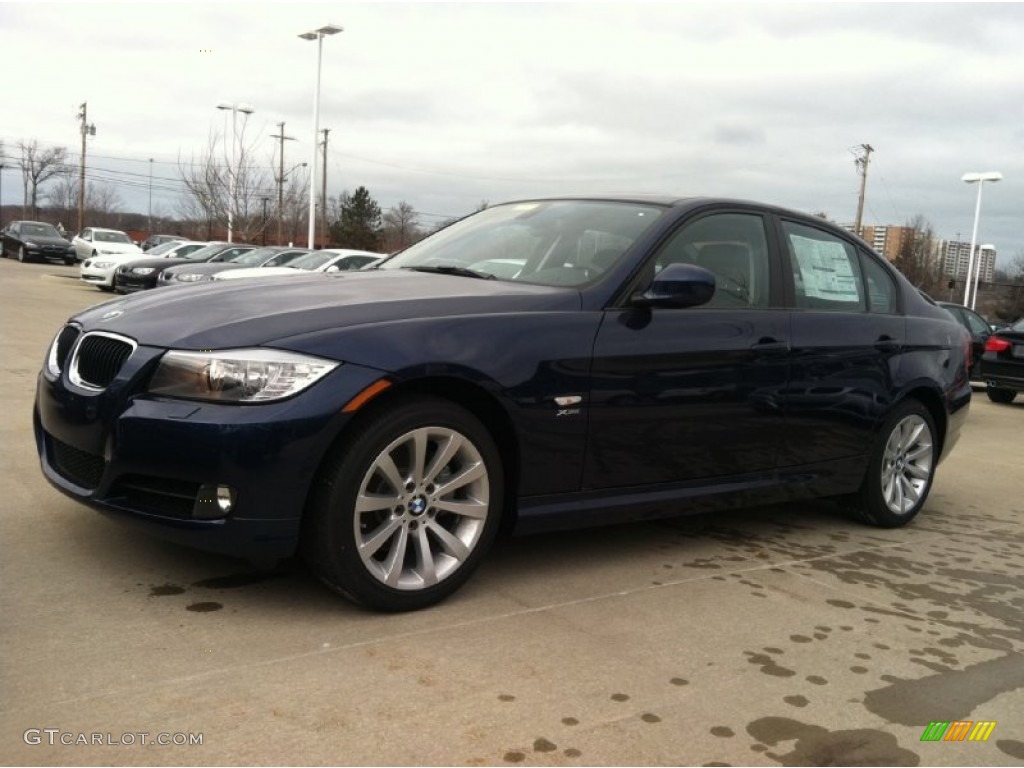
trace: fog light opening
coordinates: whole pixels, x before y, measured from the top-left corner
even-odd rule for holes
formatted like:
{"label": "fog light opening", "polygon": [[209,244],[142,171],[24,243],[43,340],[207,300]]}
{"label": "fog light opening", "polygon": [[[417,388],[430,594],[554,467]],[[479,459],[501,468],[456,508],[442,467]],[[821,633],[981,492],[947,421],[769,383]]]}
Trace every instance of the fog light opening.
{"label": "fog light opening", "polygon": [[236,492],[229,486],[225,485],[203,484],[199,490],[193,512],[193,518],[200,519],[216,519],[224,517],[231,513],[235,504]]}

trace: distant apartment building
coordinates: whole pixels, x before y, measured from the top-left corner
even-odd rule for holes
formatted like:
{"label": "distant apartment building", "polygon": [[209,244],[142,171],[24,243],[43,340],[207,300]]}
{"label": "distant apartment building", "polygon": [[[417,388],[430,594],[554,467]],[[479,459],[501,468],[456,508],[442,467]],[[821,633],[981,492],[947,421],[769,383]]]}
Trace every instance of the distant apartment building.
{"label": "distant apartment building", "polygon": [[[860,237],[870,244],[874,250],[891,262],[895,260],[905,239],[914,236],[912,227],[886,225],[882,226],[870,226],[866,225],[861,227]],[[943,274],[954,279],[966,279],[971,243],[951,240],[939,240],[936,245],[936,252],[942,263]],[[976,246],[975,271],[980,257],[980,281],[991,282],[994,278],[996,251],[994,246],[986,244]],[[854,233],[854,224],[842,224],[843,228]]]}
{"label": "distant apartment building", "polygon": [[[939,242],[939,253],[942,260],[944,274],[955,279],[963,279],[967,276],[970,254],[970,242],[944,240]],[[997,252],[993,245],[976,245],[975,254],[975,272],[979,270],[978,264],[980,259],[980,281],[985,282],[991,282],[994,278],[995,264]]]}
{"label": "distant apartment building", "polygon": [[[860,237],[872,246],[873,250],[886,258],[890,262],[895,260],[903,243],[905,238],[912,236],[913,229],[909,227],[888,225],[882,226],[865,225],[861,227]],[[851,223],[840,225],[851,233],[855,231],[855,226]]]}

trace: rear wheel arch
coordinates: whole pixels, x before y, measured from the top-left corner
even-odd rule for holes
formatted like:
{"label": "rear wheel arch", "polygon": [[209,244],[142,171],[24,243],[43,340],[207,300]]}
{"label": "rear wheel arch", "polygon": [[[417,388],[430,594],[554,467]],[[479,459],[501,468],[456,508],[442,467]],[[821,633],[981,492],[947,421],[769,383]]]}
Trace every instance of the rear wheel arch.
{"label": "rear wheel arch", "polygon": [[900,399],[901,403],[911,399],[921,403],[928,411],[935,427],[936,457],[941,457],[945,441],[948,417],[942,398],[935,390],[924,387],[919,387],[908,392]]}

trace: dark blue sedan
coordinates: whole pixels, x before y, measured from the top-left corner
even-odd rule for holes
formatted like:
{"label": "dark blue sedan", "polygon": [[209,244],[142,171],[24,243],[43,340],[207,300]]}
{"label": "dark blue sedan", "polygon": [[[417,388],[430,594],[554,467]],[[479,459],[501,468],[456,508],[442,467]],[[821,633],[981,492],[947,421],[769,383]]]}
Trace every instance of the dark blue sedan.
{"label": "dark blue sedan", "polygon": [[[501,528],[532,532],[812,497],[836,497],[867,523],[890,528],[906,524],[924,507],[939,462],[953,448],[969,409],[968,339],[963,329],[857,238],[815,217],[750,202],[701,198],[605,198],[524,201],[489,207],[394,255],[374,270],[197,286],[191,291],[149,292],[86,309],[58,331],[38,380],[34,419],[43,472],[53,485],[71,497],[172,540],[269,564],[299,551],[328,585],[363,605],[384,610],[413,610],[442,600],[468,579]],[[517,262],[515,272],[493,266]]]}

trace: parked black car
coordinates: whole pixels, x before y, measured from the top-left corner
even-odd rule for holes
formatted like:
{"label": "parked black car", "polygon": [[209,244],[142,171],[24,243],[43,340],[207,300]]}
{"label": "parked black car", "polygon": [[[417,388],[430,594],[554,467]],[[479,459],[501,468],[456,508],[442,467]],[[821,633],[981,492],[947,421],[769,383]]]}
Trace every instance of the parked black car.
{"label": "parked black car", "polygon": [[986,384],[986,391],[989,399],[996,403],[1007,404],[1013,402],[1017,394],[1024,391],[1024,318],[1007,328],[994,332],[987,340],[981,362],[981,376]]}
{"label": "parked black car", "polygon": [[182,264],[212,262],[225,262],[257,247],[252,245],[241,245],[222,242],[214,242],[181,258],[144,258],[127,263],[119,267],[114,276],[114,290],[119,293],[129,293],[156,288],[161,273],[166,269]]}
{"label": "parked black car", "polygon": [[[476,568],[500,528],[541,531],[813,497],[836,497],[868,524],[904,526],[924,507],[939,463],[955,445],[969,410],[968,337],[959,325],[857,237],[814,216],[725,198],[538,199],[492,206],[431,235],[369,270],[313,274],[276,281],[225,281],[137,295],[81,311],[59,329],[39,377],[33,422],[43,471],[50,483],[71,497],[176,541],[269,563],[300,551],[326,584],[363,605],[391,611],[421,608],[452,594]],[[496,278],[486,266],[510,258],[524,261],[513,278]]]}
{"label": "parked black car", "polygon": [[224,271],[267,266],[283,266],[305,254],[312,253],[309,249],[300,248],[268,246],[248,250],[237,254],[229,259],[216,262],[179,265],[163,271],[158,280],[158,286],[177,284],[192,284],[212,280],[214,275]]}
{"label": "parked black car", "polygon": [[947,310],[965,329],[971,337],[972,363],[970,370],[970,379],[975,380],[981,380],[981,362],[986,343],[992,332],[990,324],[974,311],[964,306],[952,303],[938,301],[937,304]]}
{"label": "parked black car", "polygon": [[59,260],[68,265],[76,263],[75,251],[70,242],[60,235],[56,227],[48,223],[32,221],[12,221],[0,233],[0,248],[4,257],[15,258],[22,262],[53,260]]}

